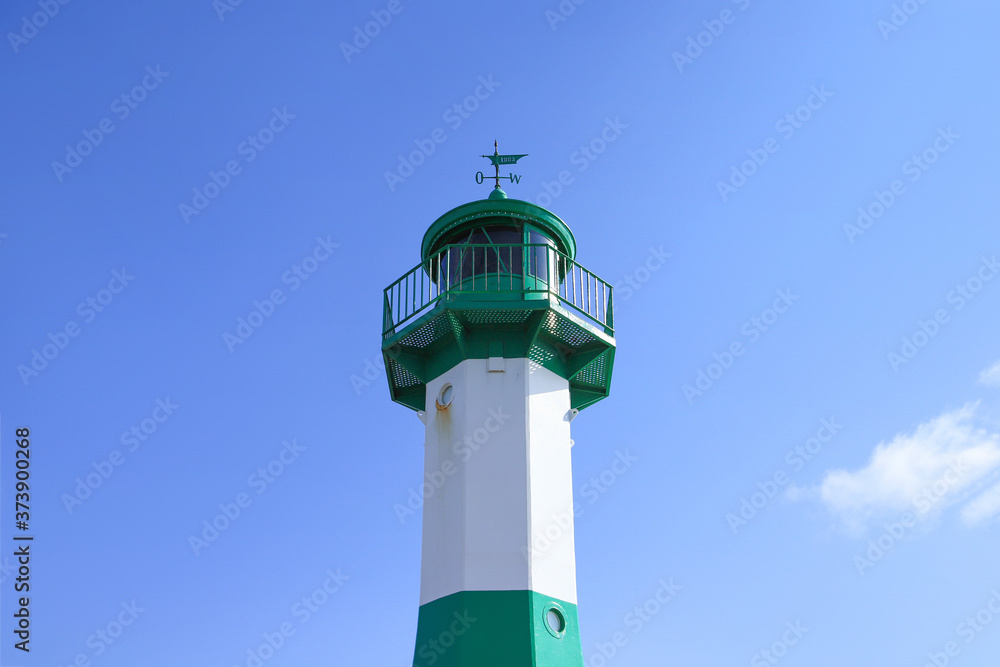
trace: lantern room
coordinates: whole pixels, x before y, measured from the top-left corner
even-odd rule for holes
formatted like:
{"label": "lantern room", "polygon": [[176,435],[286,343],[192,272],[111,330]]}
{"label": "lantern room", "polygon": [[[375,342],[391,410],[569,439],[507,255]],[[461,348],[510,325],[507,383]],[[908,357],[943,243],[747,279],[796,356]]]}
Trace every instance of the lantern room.
{"label": "lantern room", "polygon": [[497,186],[487,199],[466,203],[442,215],[428,228],[421,245],[422,263],[390,285],[384,292],[383,354],[393,400],[422,411],[426,402],[423,392],[427,379],[464,359],[529,358],[570,380],[574,408],[582,409],[608,394],[614,350],[612,286],[576,262],[576,240],[566,223],[546,209],[526,201],[511,199]]}

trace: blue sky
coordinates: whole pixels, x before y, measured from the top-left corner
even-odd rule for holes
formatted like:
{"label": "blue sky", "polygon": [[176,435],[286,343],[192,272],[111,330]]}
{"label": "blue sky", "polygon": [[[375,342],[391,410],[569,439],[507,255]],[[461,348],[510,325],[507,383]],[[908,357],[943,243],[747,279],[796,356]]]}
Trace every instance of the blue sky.
{"label": "blue sky", "polygon": [[[382,289],[417,264],[422,233],[440,213],[489,193],[473,177],[497,138],[502,153],[528,153],[508,194],[544,204],[571,225],[582,264],[616,286],[617,357],[611,395],[573,422],[580,616],[586,665],[925,665],[994,666],[1000,650],[1000,244],[997,4],[982,1],[773,3],[754,1],[485,3],[189,1],[157,5],[16,0],[0,9],[2,76],[0,410],[2,665],[248,665],[268,637],[289,630],[263,665],[411,664],[417,617],[421,521],[394,512],[422,482],[422,425],[410,411],[390,401],[379,361]],[[12,647],[15,428],[31,432],[32,636],[30,656]],[[668,604],[648,604],[665,583],[680,587]],[[636,460],[624,473],[609,472],[620,455]]]}

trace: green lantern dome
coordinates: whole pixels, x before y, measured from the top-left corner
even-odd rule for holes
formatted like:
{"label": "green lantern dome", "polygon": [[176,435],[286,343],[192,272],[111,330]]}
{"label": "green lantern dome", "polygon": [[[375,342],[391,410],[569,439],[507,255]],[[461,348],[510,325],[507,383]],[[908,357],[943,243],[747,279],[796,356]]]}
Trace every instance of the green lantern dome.
{"label": "green lantern dome", "polygon": [[[464,238],[462,233],[477,228],[511,225],[523,229],[522,239],[516,242],[529,242],[527,235],[531,231],[536,231],[547,240],[554,241],[559,251],[573,259],[576,255],[576,241],[569,227],[555,214],[530,202],[510,198],[498,188],[493,191],[488,199],[471,202],[455,208],[441,216],[429,227],[423,238],[421,249],[422,258],[426,261],[443,246]],[[545,242],[539,237],[535,237],[535,242]],[[501,195],[494,197],[498,191]]]}

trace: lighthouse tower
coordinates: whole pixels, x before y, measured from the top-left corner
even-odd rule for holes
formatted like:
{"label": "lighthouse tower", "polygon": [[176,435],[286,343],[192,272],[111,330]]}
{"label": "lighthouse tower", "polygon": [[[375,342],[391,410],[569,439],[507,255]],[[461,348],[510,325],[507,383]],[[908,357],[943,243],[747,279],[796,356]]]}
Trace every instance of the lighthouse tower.
{"label": "lighthouse tower", "polygon": [[566,223],[541,206],[507,197],[499,180],[519,181],[519,175],[500,176],[500,166],[514,164],[524,155],[488,155],[497,175],[477,174],[477,182],[496,181],[489,198],[459,206],[436,219],[423,237],[420,263],[385,289],[382,350],[392,399],[416,411],[425,425],[423,531],[420,603],[414,665],[445,667],[583,667],[577,610],[570,424],[579,411],[608,395],[615,348],[611,286],[576,262],[576,242]]}

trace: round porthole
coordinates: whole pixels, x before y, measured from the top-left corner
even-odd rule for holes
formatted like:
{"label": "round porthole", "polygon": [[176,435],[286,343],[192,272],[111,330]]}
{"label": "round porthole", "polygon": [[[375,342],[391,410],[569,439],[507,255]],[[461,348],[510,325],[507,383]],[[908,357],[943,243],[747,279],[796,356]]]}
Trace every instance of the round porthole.
{"label": "round porthole", "polygon": [[445,409],[451,405],[454,397],[454,387],[450,384],[445,384],[441,389],[438,397],[436,401],[438,410],[442,410]]}
{"label": "round porthole", "polygon": [[565,635],[566,629],[566,622],[565,617],[561,609],[553,603],[546,607],[544,614],[544,618],[546,629],[555,637],[560,639]]}

